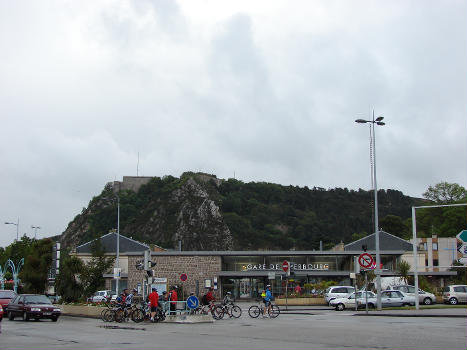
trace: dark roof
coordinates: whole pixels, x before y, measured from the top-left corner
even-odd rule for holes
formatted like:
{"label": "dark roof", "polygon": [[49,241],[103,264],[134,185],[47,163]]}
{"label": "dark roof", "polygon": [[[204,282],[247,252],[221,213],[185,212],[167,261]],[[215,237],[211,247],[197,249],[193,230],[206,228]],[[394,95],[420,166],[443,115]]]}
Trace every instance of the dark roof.
{"label": "dark roof", "polygon": [[[413,249],[412,244],[407,241],[403,239],[388,233],[384,231],[379,231],[379,243],[380,251],[398,250],[409,251]],[[372,251],[375,250],[375,233],[374,233],[363,238],[348,244],[344,246],[344,251],[353,251],[362,250],[362,245],[366,245],[368,250]]]}
{"label": "dark roof", "polygon": [[[151,248],[145,244],[124,236],[120,234],[119,247],[120,253],[131,252],[142,252]],[[102,249],[107,253],[116,253],[117,235],[114,231],[99,238]],[[91,241],[77,247],[76,249],[76,253],[91,253],[92,244],[95,240]]]}

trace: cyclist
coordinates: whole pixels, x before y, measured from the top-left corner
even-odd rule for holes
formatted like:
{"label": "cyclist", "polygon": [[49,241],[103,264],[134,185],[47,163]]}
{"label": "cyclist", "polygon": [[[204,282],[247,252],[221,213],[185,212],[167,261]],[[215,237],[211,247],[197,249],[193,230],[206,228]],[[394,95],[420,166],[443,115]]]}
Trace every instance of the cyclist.
{"label": "cyclist", "polygon": [[232,304],[234,300],[233,301],[232,294],[229,290],[224,297],[223,300],[223,305],[225,305]]}
{"label": "cyclist", "polygon": [[159,300],[159,296],[155,287],[153,287],[151,292],[148,297],[151,304],[151,322],[154,322],[154,318],[157,312],[158,308]]}
{"label": "cyclist", "polygon": [[271,294],[270,287],[272,286],[268,285],[267,284],[266,289],[264,300],[266,308],[266,312],[269,316],[271,310],[272,292]]}
{"label": "cyclist", "polygon": [[214,288],[212,287],[210,287],[208,293],[206,295],[206,300],[208,304],[210,304],[214,302],[215,301],[215,297],[213,296],[213,292]]}

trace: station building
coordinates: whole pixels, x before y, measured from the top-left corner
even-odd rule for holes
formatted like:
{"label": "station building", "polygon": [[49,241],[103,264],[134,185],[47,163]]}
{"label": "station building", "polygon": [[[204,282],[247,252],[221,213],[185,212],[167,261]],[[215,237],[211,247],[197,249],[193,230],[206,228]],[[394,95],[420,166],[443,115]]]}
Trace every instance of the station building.
{"label": "station building", "polygon": [[[298,284],[302,286],[307,283],[314,284],[324,280],[332,280],[344,285],[353,285],[351,277],[358,269],[358,256],[363,252],[362,247],[366,246],[368,254],[375,255],[375,235],[373,234],[347,245],[337,245],[335,250],[321,251],[187,251],[165,250],[160,247],[147,245],[120,235],[120,265],[122,269],[119,284],[119,290],[126,288],[148,289],[153,285],[160,293],[174,285],[183,286],[184,297],[192,292],[198,295],[204,294],[207,288],[213,287],[219,296],[230,290],[236,298],[243,299],[255,298],[268,283],[276,295],[284,294],[286,289]],[[413,259],[412,244],[400,238],[380,231],[380,253],[383,272],[382,276],[397,276],[397,266],[401,260],[406,260],[412,265]],[[425,267],[425,253],[417,253],[419,274],[441,278],[456,274],[450,271],[428,271]],[[117,235],[113,233],[100,237],[101,245],[109,256],[115,256]],[[91,258],[91,241],[76,248],[75,254],[85,261]],[[157,263],[149,272],[139,269],[144,258],[144,251],[150,250],[151,261]],[[116,290],[114,275],[110,272],[104,275],[107,289]],[[287,277],[281,266],[285,260],[289,262],[291,275]]]}

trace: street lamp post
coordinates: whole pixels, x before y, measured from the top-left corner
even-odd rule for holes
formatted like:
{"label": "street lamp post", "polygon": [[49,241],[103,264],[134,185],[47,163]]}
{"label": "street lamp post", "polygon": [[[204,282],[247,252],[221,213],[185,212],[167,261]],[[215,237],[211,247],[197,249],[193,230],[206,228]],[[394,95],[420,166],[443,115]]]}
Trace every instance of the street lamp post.
{"label": "street lamp post", "polygon": [[41,229],[41,227],[32,225],[31,228],[34,229],[34,239],[36,239],[37,231],[37,229]]}
{"label": "street lamp post", "polygon": [[15,225],[16,227],[16,241],[18,241],[19,227],[19,217],[17,220],[17,223],[11,222],[5,222],[5,224]]}
{"label": "street lamp post", "polygon": [[373,160],[373,170],[374,192],[374,200],[375,204],[374,211],[375,242],[376,260],[376,267],[375,272],[376,276],[377,302],[377,310],[382,310],[381,295],[381,262],[380,253],[379,238],[378,205],[377,189],[376,170],[376,161],[375,138],[375,124],[382,126],[386,124],[381,121],[385,118],[381,117],[374,118],[374,109],[372,115],[372,120],[357,119],[355,122],[360,123],[369,123],[372,131],[372,138]]}

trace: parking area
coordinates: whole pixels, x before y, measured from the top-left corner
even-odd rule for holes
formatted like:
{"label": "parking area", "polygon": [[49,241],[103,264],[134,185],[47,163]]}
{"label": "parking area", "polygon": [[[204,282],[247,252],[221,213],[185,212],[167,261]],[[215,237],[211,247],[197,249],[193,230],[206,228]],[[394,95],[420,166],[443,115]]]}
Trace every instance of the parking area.
{"label": "parking area", "polygon": [[253,319],[248,316],[247,310],[243,310],[243,315],[238,319],[227,319],[210,323],[188,324],[165,323],[153,324],[148,323],[136,324],[132,322],[119,324],[113,323],[106,323],[96,319],[63,316],[57,323],[46,321],[31,322],[3,320],[0,338],[0,349],[16,350],[31,349],[183,349],[286,349],[416,349],[466,349],[465,318],[455,317],[386,317],[382,316],[362,317],[355,316],[352,312],[340,312],[324,309],[308,310],[302,309],[293,313],[284,313],[275,319],[264,318]]}

